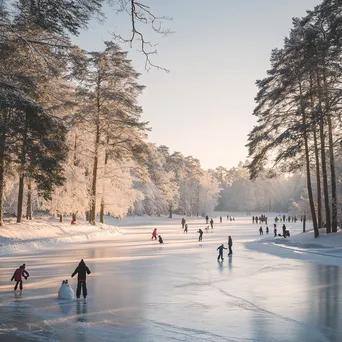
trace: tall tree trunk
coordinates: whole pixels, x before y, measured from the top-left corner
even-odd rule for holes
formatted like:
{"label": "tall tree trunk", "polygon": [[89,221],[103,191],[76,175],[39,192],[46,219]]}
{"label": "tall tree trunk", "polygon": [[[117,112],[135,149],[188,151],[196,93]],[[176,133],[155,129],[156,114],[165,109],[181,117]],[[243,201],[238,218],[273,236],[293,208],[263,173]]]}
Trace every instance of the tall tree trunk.
{"label": "tall tree trunk", "polygon": [[319,67],[317,61],[316,70],[316,76],[318,95],[319,107],[318,105],[319,111],[318,115],[319,129],[320,137],[321,151],[320,149],[321,155],[321,162],[322,170],[323,186],[324,200],[326,215],[326,229],[327,233],[331,233],[331,219],[330,208],[329,193],[327,173],[326,157],[325,146],[325,140],[324,121],[324,117],[322,105],[322,90],[321,81],[319,73]]}
{"label": "tall tree trunk", "polygon": [[104,209],[105,205],[104,204],[104,200],[102,197],[100,207],[100,222],[103,223],[104,223]]}
{"label": "tall tree trunk", "polygon": [[304,106],[303,102],[302,87],[300,82],[299,86],[301,99],[301,105],[302,123],[304,127],[304,132],[303,132],[305,151],[306,171],[307,185],[309,200],[311,214],[313,222],[314,231],[314,235],[316,239],[319,235],[319,233],[315,208],[313,196],[311,179],[310,166],[310,162],[309,149],[307,131],[306,125],[307,125],[306,115]]}
{"label": "tall tree trunk", "polygon": [[96,223],[96,205],[97,185],[97,181],[98,161],[99,146],[100,140],[100,129],[99,124],[97,124],[96,131],[95,146],[93,168],[92,186],[91,191],[91,202],[90,219],[90,223],[93,225],[97,224]]}
{"label": "tall tree trunk", "polygon": [[77,134],[75,134],[74,147],[73,161],[73,165],[76,166],[77,164]]}
{"label": "tall tree trunk", "polygon": [[27,198],[26,215],[26,219],[28,220],[32,220],[32,188],[30,180],[27,185],[28,190],[27,193]]}
{"label": "tall tree trunk", "polygon": [[317,196],[317,211],[318,223],[318,227],[321,228],[323,227],[322,218],[322,199],[321,188],[320,169],[319,150],[318,145],[318,141],[316,128],[315,126],[313,130],[314,136],[314,142],[316,171],[316,176]]}
{"label": "tall tree trunk", "polygon": [[[104,223],[104,216],[105,204],[104,198],[105,190],[105,184],[103,184],[102,190],[102,194],[100,210],[100,222],[103,223]],[[107,166],[108,164],[109,154],[107,150],[105,152],[104,169],[104,179],[106,178],[107,172]],[[107,133],[107,140],[106,138],[107,145],[108,147],[109,141],[109,137]]]}
{"label": "tall tree trunk", "polygon": [[23,134],[23,138],[21,150],[20,161],[19,183],[18,197],[17,210],[17,223],[23,222],[22,221],[22,214],[24,190],[25,165],[26,161],[27,146],[28,124],[28,113],[25,113],[25,125]]}
{"label": "tall tree trunk", "polygon": [[323,115],[324,114],[320,113],[320,117],[319,128],[320,132],[321,154],[322,173],[323,181],[323,187],[324,199],[326,215],[326,227],[327,233],[331,233],[331,216],[330,211],[329,190],[328,185],[327,168],[326,163],[325,142],[324,121]]}
{"label": "tall tree trunk", "polygon": [[173,207],[172,204],[169,204],[169,218],[172,218],[173,211]]}
{"label": "tall tree trunk", "polygon": [[[317,131],[317,126],[318,125],[314,124],[313,129],[314,151],[315,157],[316,175],[317,197],[317,211],[318,223],[318,227],[321,228],[323,227],[322,214],[322,200],[321,179],[320,168],[319,149]],[[314,122],[315,121],[315,117],[314,115],[315,111],[314,88],[313,76],[314,75],[310,74],[310,92],[311,110],[311,114]]]}
{"label": "tall tree trunk", "polygon": [[330,101],[328,91],[328,86],[326,76],[326,70],[324,70],[323,78],[326,109],[326,113],[328,125],[328,130],[329,152],[330,171],[331,181],[332,215],[331,225],[332,232],[337,232],[337,191],[336,176],[335,167],[334,146],[333,135],[332,120],[330,108]]}
{"label": "tall tree trunk", "polygon": [[4,188],[5,168],[5,160],[6,140],[6,136],[4,132],[0,137],[0,226],[4,225],[3,224],[3,206],[4,192]]}
{"label": "tall tree trunk", "polygon": [[22,221],[22,208],[23,204],[24,186],[24,178],[23,174],[22,174],[19,179],[19,186],[18,195],[17,212],[17,223],[23,222]]}

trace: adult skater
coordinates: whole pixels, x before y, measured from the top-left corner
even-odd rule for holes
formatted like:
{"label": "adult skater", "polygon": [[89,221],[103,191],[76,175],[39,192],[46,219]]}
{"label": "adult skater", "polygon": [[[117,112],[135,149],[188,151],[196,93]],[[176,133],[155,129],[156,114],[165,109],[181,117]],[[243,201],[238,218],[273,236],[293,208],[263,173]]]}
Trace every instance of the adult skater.
{"label": "adult skater", "polygon": [[253,216],[252,216],[252,221],[253,225],[255,221],[255,217]]}
{"label": "adult skater", "polygon": [[219,254],[217,260],[218,261],[219,261],[221,257],[222,262],[224,260],[223,255],[223,250],[226,249],[228,249],[224,247],[224,244],[223,244],[216,249],[219,250]]}
{"label": "adult skater", "polygon": [[164,243],[162,238],[160,234],[158,237],[158,240],[161,245],[162,244]]}
{"label": "adult skater", "polygon": [[214,222],[212,218],[211,217],[210,222],[211,229],[213,229],[213,226]]}
{"label": "adult skater", "polygon": [[228,256],[231,256],[233,254],[232,251],[232,246],[233,244],[231,236],[229,236],[228,239],[228,243],[229,251]]}
{"label": "adult skater", "polygon": [[229,215],[227,215],[227,222],[229,219]]}
{"label": "adult skater", "polygon": [[185,233],[189,232],[188,231],[188,227],[187,223],[185,223],[184,232]]}
{"label": "adult skater", "polygon": [[199,241],[202,241],[203,232],[200,228],[198,231],[199,235]]}
{"label": "adult skater", "polygon": [[183,217],[181,220],[182,229],[184,230],[186,221]]}
{"label": "adult skater", "polygon": [[266,227],[266,234],[270,233],[269,232],[269,229],[267,225]]}
{"label": "adult skater", "polygon": [[210,223],[209,222],[209,218],[207,214],[205,218],[206,218],[206,224]]}
{"label": "adult skater", "polygon": [[256,224],[258,224],[258,216],[256,216],[255,219]]}
{"label": "adult skater", "polygon": [[24,277],[26,280],[29,276],[29,273],[25,270],[26,266],[25,263],[15,270],[15,271],[11,279],[11,281],[15,280],[16,282],[16,284],[14,288],[14,291],[16,291],[19,285],[20,292],[24,291],[23,290],[22,278]]}
{"label": "adult skater", "polygon": [[220,223],[222,223],[222,217],[220,215]]}
{"label": "adult skater", "polygon": [[286,237],[286,226],[284,223],[282,227],[283,232],[283,236]]}
{"label": "adult skater", "polygon": [[259,231],[260,235],[263,235],[263,229],[260,225]]}
{"label": "adult skater", "polygon": [[274,224],[274,237],[278,236],[277,235],[277,231],[276,224]]}
{"label": "adult skater", "polygon": [[156,227],[153,231],[151,239],[153,240],[153,239],[157,240],[157,234],[158,236],[157,231]]}
{"label": "adult skater", "polygon": [[86,265],[83,259],[81,259],[80,263],[72,274],[71,277],[73,278],[77,273],[78,275],[78,282],[77,286],[76,295],[77,299],[79,299],[81,294],[81,289],[82,289],[84,300],[86,301],[87,294],[86,277],[88,273],[88,276],[91,272],[87,266]]}

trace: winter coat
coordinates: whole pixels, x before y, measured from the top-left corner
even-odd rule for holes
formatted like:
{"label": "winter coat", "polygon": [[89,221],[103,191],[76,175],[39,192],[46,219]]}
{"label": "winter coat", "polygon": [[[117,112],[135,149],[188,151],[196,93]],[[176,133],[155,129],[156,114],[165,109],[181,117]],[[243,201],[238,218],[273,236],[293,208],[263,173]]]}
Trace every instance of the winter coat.
{"label": "winter coat", "polygon": [[228,239],[228,245],[231,246],[233,245],[232,239],[230,236]]}
{"label": "winter coat", "polygon": [[219,250],[219,254],[223,254],[223,249],[228,249],[223,246],[220,246],[216,249]]}
{"label": "winter coat", "polygon": [[74,277],[77,273],[78,275],[78,281],[86,281],[86,277],[87,273],[89,275],[91,272],[84,262],[83,259],[70,277]]}
{"label": "winter coat", "polygon": [[26,280],[28,276],[29,278],[29,274],[21,265],[20,268],[16,269],[16,270],[13,275],[11,279],[11,281],[15,280],[16,281],[22,281],[22,277],[24,277]]}
{"label": "winter coat", "polygon": [[157,235],[157,230],[155,229],[152,234],[153,237],[156,237]]}

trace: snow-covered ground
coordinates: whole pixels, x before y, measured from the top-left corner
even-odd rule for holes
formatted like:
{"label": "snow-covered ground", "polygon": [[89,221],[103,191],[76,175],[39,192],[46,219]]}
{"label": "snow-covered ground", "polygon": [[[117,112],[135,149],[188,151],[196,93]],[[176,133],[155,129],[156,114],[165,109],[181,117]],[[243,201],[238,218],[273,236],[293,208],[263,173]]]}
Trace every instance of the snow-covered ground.
{"label": "snow-covered ground", "polygon": [[0,229],[0,255],[15,252],[29,251],[33,249],[38,249],[55,245],[59,243],[68,243],[93,240],[104,240],[108,238],[113,238],[119,234],[119,230],[116,226],[98,223],[95,227],[82,220],[78,220],[75,225],[71,225],[71,219],[66,219],[61,224],[58,219],[50,217],[43,216],[30,221],[23,220],[23,223],[15,223],[15,220],[5,223]]}
{"label": "snow-covered ground", "polygon": [[[342,334],[342,327],[339,323],[342,317],[342,269],[333,265],[342,261],[338,254],[329,252],[328,243],[330,236],[315,241],[310,233],[301,235],[301,222],[286,224],[292,236],[286,240],[258,234],[259,225],[252,224],[251,219],[235,214],[236,220],[232,222],[223,217],[221,225],[216,214],[214,230],[204,231],[203,242],[198,242],[198,229],[207,227],[203,219],[188,218],[189,231],[187,235],[181,229],[180,218],[133,217],[107,222],[119,227],[121,234],[105,241],[86,241],[52,246],[48,249],[8,255],[0,258],[0,342],[43,341],[80,341],[165,342],[169,341],[206,342],[246,341],[263,342],[340,342]],[[69,278],[71,273],[83,257],[92,272],[88,278],[88,302],[61,301],[56,298],[62,280],[66,278],[75,290],[76,281]],[[9,281],[15,268],[25,261],[30,277],[24,284],[24,297],[13,297],[13,284]],[[217,262],[217,247],[224,242],[226,246],[228,234],[233,237],[233,258],[226,256],[223,262]],[[156,228],[165,241],[163,245],[151,240],[152,228]],[[338,250],[338,241],[330,249]],[[338,232],[333,240],[341,239]],[[319,248],[322,253],[312,254]],[[269,227],[273,227],[273,218],[269,223]]]}

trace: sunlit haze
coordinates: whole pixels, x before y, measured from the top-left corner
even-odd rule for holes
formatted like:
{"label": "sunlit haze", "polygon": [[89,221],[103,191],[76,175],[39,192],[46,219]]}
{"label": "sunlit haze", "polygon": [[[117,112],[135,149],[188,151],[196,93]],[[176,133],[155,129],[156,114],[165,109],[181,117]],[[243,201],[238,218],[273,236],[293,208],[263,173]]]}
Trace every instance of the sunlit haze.
{"label": "sunlit haze", "polygon": [[[204,168],[214,168],[218,166],[231,167],[246,159],[247,151],[245,147],[248,133],[256,122],[252,114],[256,92],[255,81],[263,77],[269,66],[270,53],[273,48],[282,46],[283,39],[292,27],[292,18],[304,16],[306,10],[313,9],[321,0],[215,0],[189,0],[157,1],[146,1],[154,14],[168,16],[174,19],[164,25],[176,32],[166,37],[151,35],[149,30],[145,27],[146,37],[155,43],[159,42],[157,55],[152,57],[154,63],[169,69],[170,73],[153,69],[146,73],[144,56],[137,51],[138,45],[131,48],[129,56],[138,71],[142,73],[141,82],[147,87],[140,99],[144,112],[143,120],[149,121],[153,131],[149,133],[149,140],[159,145],[163,144],[169,147],[171,151],[179,151],[186,155],[191,155],[199,159]],[[87,50],[102,50],[104,40],[110,40],[112,31],[129,36],[129,16],[116,15],[115,11],[107,9],[107,21],[103,24],[93,21],[89,30],[83,32],[75,41]],[[123,49],[130,49],[127,44]]]}

